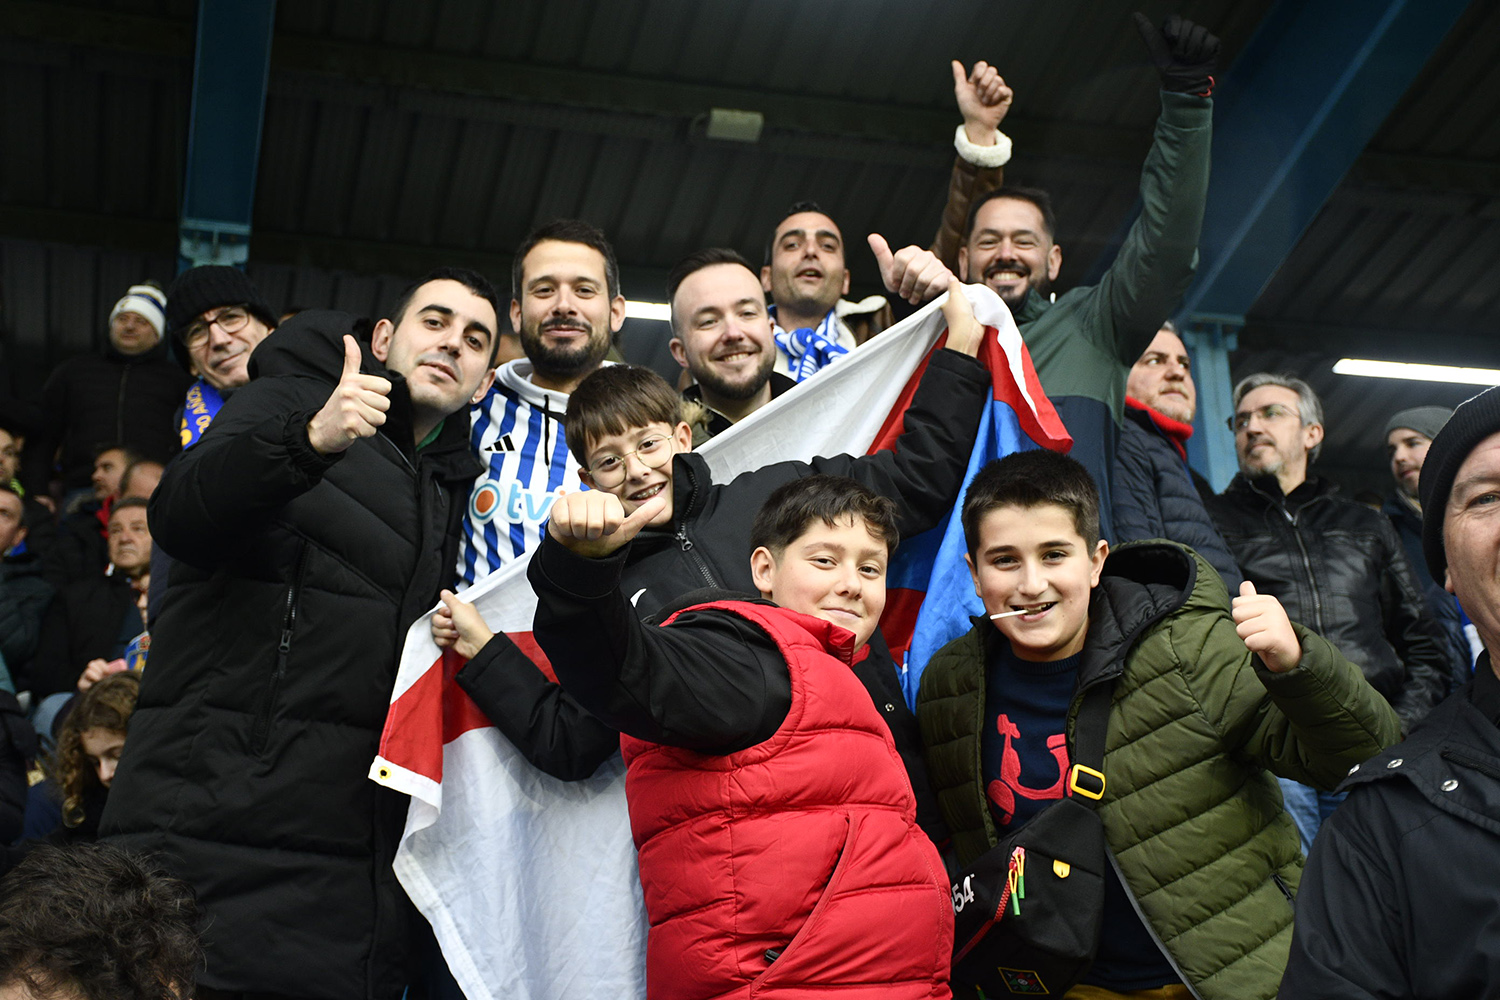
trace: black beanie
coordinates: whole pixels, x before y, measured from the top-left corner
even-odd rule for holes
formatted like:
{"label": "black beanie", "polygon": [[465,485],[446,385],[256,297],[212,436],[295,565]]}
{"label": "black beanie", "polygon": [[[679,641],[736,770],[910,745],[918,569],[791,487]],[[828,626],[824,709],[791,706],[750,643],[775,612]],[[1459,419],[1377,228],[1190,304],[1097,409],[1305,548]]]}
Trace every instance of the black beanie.
{"label": "black beanie", "polygon": [[270,328],[277,326],[277,316],[244,272],[232,266],[204,265],[180,273],[167,291],[166,315],[168,335],[179,338],[194,318],[209,310],[230,305],[245,304],[249,312]]}
{"label": "black beanie", "polygon": [[1419,493],[1423,519],[1423,552],[1433,579],[1441,584],[1445,577],[1447,564],[1443,535],[1444,515],[1457,472],[1477,444],[1500,430],[1500,387],[1492,387],[1462,403],[1433,440],[1426,454],[1419,481]]}

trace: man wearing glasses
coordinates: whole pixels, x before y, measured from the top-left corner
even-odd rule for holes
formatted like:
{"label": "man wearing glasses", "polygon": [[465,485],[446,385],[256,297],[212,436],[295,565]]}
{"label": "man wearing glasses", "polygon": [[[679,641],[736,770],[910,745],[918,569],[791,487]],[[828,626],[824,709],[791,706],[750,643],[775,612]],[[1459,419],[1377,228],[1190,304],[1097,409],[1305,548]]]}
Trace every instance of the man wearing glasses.
{"label": "man wearing glasses", "polygon": [[[1445,648],[1393,527],[1378,511],[1337,495],[1336,485],[1307,471],[1319,453],[1324,434],[1322,408],[1318,397],[1303,380],[1284,375],[1258,373],[1242,379],[1235,388],[1230,430],[1234,433],[1240,471],[1222,495],[1209,499],[1208,508],[1248,582],[1281,600],[1290,618],[1320,633],[1361,669],[1370,684],[1392,704],[1406,733],[1447,693],[1448,675]],[[1343,797],[1284,781],[1282,793],[1308,848],[1319,825]]]}
{"label": "man wearing glasses", "polygon": [[225,266],[199,266],[181,273],[168,290],[167,317],[170,333],[179,339],[190,372],[198,380],[189,390],[179,428],[184,449],[197,442],[230,392],[249,382],[248,363],[251,352],[277,326],[275,313],[246,275],[236,268]]}

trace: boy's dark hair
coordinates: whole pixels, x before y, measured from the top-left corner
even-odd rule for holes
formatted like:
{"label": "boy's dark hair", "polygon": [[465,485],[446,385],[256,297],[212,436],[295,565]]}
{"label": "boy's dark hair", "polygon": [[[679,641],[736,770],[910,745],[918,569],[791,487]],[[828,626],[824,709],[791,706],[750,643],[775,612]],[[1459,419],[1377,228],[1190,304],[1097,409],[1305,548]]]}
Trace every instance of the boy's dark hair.
{"label": "boy's dark hair", "polygon": [[721,264],[737,264],[744,267],[759,279],[759,275],[747,259],[733,249],[716,247],[697,250],[680,259],[669,274],[667,281],[667,301],[671,303],[681,283],[690,275],[706,267]]}
{"label": "boy's dark hair", "polygon": [[146,498],[136,497],[130,497],[117,500],[111,507],[109,515],[110,521],[119,512],[136,508],[149,509],[149,502]]}
{"label": "boy's dark hair", "polygon": [[652,369],[642,366],[615,364],[601,367],[584,379],[570,395],[564,419],[566,441],[571,452],[581,466],[587,467],[587,454],[590,444],[608,435],[621,434],[632,429],[659,422],[675,427],[682,419],[682,400],[678,393]]}
{"label": "boy's dark hair", "polygon": [[501,309],[496,291],[490,281],[477,271],[455,266],[439,266],[405,287],[387,317],[394,326],[400,325],[418,289],[428,283],[439,280],[449,280],[456,281],[473,293],[489,302],[494,310],[497,318],[496,328],[492,332],[490,362],[492,366],[499,346]]}
{"label": "boy's dark hair", "polygon": [[772,227],[766,243],[764,263],[767,267],[771,264],[774,251],[777,233],[781,223],[792,215],[808,212],[814,212],[832,218],[818,203],[810,200],[804,200],[793,203],[781,214]]}
{"label": "boy's dark hair", "polygon": [[762,505],[753,522],[750,541],[752,549],[765,547],[778,557],[788,545],[804,534],[815,520],[834,527],[848,517],[863,521],[873,535],[885,541],[889,553],[899,543],[898,508],[894,501],[875,492],[852,478],[836,475],[818,474],[793,480],[775,489]]}
{"label": "boy's dark hair", "polygon": [[965,495],[962,517],[967,550],[971,558],[975,558],[979,541],[979,524],[988,512],[1009,505],[1027,509],[1049,504],[1061,507],[1070,513],[1077,532],[1092,550],[1099,539],[1099,499],[1096,485],[1084,466],[1072,458],[1046,449],[1036,449],[1015,453],[987,464],[976,474]]}
{"label": "boy's dark hair", "polygon": [[0,882],[0,987],[24,986],[34,997],[75,996],[95,1000],[185,1000],[195,994],[196,978],[203,957],[196,930],[199,914],[190,886],[112,845],[85,842],[66,847],[42,843]]}
{"label": "boy's dark hair", "polygon": [[1057,221],[1050,194],[1043,189],[1019,186],[1003,186],[988,193],[973,203],[967,217],[962,237],[963,242],[967,243],[973,232],[977,216],[981,208],[990,201],[999,198],[1008,198],[1025,201],[1034,205],[1042,215],[1044,228],[1049,239],[1056,243]]}
{"label": "boy's dark hair", "polygon": [[607,293],[610,301],[620,294],[620,275],[619,266],[613,249],[601,230],[589,223],[574,219],[561,219],[544,224],[531,232],[515,250],[512,267],[512,299],[520,302],[523,279],[523,266],[526,257],[535,246],[544,241],[553,241],[582,244],[600,252],[604,259]]}

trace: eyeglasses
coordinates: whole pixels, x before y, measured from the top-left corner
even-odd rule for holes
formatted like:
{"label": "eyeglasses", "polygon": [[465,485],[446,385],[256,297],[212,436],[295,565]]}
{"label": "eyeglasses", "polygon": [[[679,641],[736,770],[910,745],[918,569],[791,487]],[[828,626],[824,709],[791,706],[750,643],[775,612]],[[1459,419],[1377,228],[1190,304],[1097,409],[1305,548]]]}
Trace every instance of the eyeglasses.
{"label": "eyeglasses", "polygon": [[1249,411],[1238,412],[1226,419],[1226,424],[1230,430],[1237,433],[1247,428],[1253,417],[1259,416],[1263,422],[1278,420],[1284,417],[1298,415],[1298,411],[1285,405],[1272,403]]}
{"label": "eyeglasses", "polygon": [[659,469],[666,465],[674,455],[671,439],[664,435],[653,435],[641,440],[635,449],[619,454],[603,454],[588,469],[597,486],[607,488],[617,486],[626,479],[626,459],[633,455],[648,469]]}
{"label": "eyeglasses", "polygon": [[199,319],[190,324],[183,336],[185,345],[190,349],[197,350],[208,340],[211,325],[217,324],[224,333],[233,334],[245,327],[251,317],[243,306],[231,306],[223,309],[207,320]]}

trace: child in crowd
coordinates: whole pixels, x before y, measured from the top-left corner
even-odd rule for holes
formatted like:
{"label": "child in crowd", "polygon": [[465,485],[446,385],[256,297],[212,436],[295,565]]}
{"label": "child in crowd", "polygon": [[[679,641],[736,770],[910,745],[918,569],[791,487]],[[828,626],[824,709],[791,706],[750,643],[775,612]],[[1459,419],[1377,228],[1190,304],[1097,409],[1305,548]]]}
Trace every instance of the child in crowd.
{"label": "child in crowd", "polygon": [[139,673],[125,672],[104,677],[79,696],[59,726],[56,748],[45,764],[46,779],[30,789],[22,839],[8,851],[5,869],[18,862],[35,844],[43,840],[61,844],[94,841],[128,730],[139,692]]}
{"label": "child in crowd", "polygon": [[[1109,856],[1096,961],[1069,998],[1132,995],[1238,1000],[1274,997],[1287,958],[1295,893],[1302,868],[1298,834],[1282,803],[1273,773],[1332,789],[1349,769],[1399,738],[1398,722],[1390,707],[1329,642],[1288,620],[1278,601],[1244,584],[1232,604],[1218,574],[1192,550],[1168,541],[1128,544],[1113,552],[1098,534],[1098,491],[1083,466],[1049,451],[1028,451],[991,463],[974,478],[964,502],[963,519],[973,584],[991,617],[936,653],[923,674],[916,711],[929,768],[960,865],[971,866],[1076,784],[1097,800]],[[1103,755],[1103,786],[1069,769],[1078,712],[1091,686],[1113,683]]]}
{"label": "child in crowd", "polygon": [[[944,309],[949,331],[945,348],[934,352],[905,416],[902,434],[891,449],[864,456],[841,455],[770,465],[723,484],[713,482],[706,462],[691,450],[691,430],[682,419],[680,394],[649,369],[621,364],[599,369],[570,394],[566,420],[567,441],[582,468],[581,479],[596,491],[615,496],[627,514],[660,497],[655,512],[627,553],[621,579],[638,617],[649,617],[684,594],[707,587],[754,593],[749,561],[752,515],[778,487],[814,473],[846,475],[896,502],[899,531],[913,535],[939,524],[957,500],[983,407],[993,385],[988,371],[975,358],[984,331],[955,281]],[[447,610],[433,617],[434,638],[471,659],[456,675],[459,684],[491,720],[534,765],[567,781],[586,777],[618,750],[618,734],[590,717],[554,688],[507,638],[493,637],[473,607],[444,592]],[[921,766],[915,721],[906,705],[890,654],[877,633],[854,669],[887,720],[912,774],[924,828],[939,833],[936,811]],[[699,696],[707,703],[734,696],[711,673],[699,678]]]}
{"label": "child in crowd", "polygon": [[683,599],[659,629],[641,623],[621,584],[633,540],[668,507],[660,492],[630,506],[603,490],[566,495],[555,504],[547,534],[527,570],[539,601],[533,631],[567,691],[603,722],[621,731],[629,806],[648,918],[647,991],[652,1000],[821,994],[932,1000],[946,997],[953,914],[938,851],[916,825],[914,796],[886,723],[848,664],[873,633],[885,604],[885,572],[897,535],[896,503],[848,477],[813,474],[772,490],[749,530],[748,576],[759,599],[712,591]]}

